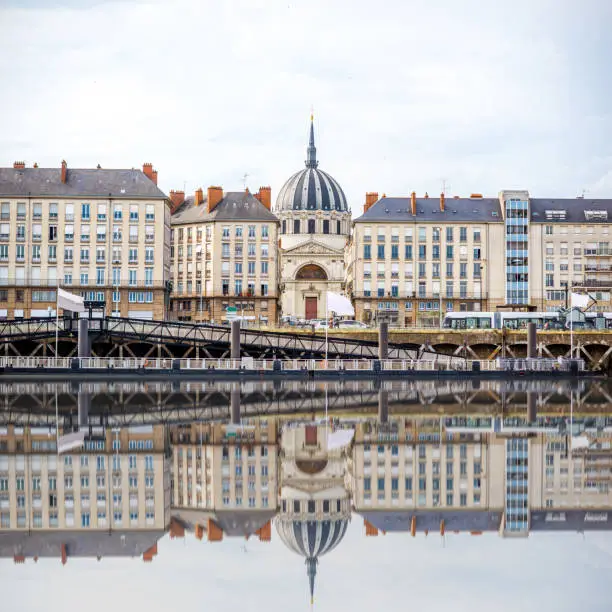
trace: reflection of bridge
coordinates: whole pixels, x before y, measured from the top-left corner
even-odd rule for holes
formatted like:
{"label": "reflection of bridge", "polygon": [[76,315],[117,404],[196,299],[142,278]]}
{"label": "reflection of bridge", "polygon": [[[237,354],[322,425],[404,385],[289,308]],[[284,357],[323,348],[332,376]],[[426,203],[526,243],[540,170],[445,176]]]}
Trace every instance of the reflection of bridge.
{"label": "reflection of bridge", "polygon": [[[89,321],[92,356],[101,357],[131,357],[162,358],[167,357],[224,358],[230,356],[231,336],[231,327],[169,321],[148,321],[106,317]],[[326,353],[332,358],[378,358],[378,341],[376,337],[369,339],[356,339],[349,335],[337,336],[333,334],[326,340],[322,334],[280,332],[249,329],[240,329],[240,343],[243,356],[251,356],[259,358],[308,358],[323,357]],[[50,356],[55,354],[55,340],[57,331],[59,356],[73,356],[77,354],[78,321],[74,319],[60,319],[57,328],[55,319],[48,318],[0,322],[0,345],[4,345],[4,356]],[[424,348],[411,344],[389,343],[388,348],[388,359],[415,359]]]}
{"label": "reflection of bridge", "polygon": [[[573,388],[574,415],[595,415],[612,414],[612,388],[604,381],[579,382],[571,388],[569,384],[552,381],[415,381],[405,380],[386,383],[348,381],[329,384],[326,398],[325,385],[313,381],[276,384],[269,382],[244,383],[241,388],[240,407],[242,417],[304,415],[323,414],[327,405],[331,414],[353,414],[359,418],[372,418],[379,408],[379,391],[385,390],[388,401],[389,418],[421,416],[438,418],[444,416],[460,418],[475,415],[525,415],[530,394],[540,417],[570,415],[570,389]],[[140,381],[120,383],[46,383],[0,383],[0,426],[11,424],[38,427],[54,426],[56,399],[60,418],[75,425],[79,418],[79,399],[88,396],[88,424],[105,426],[197,422],[229,419],[232,390],[239,387],[232,383],[156,383]]]}

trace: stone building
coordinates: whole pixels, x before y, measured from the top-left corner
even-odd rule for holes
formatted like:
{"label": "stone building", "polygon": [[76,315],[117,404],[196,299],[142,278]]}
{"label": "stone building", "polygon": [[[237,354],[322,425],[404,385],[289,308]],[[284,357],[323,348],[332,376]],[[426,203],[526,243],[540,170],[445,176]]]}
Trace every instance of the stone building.
{"label": "stone building", "polygon": [[157,186],[157,171],[148,163],[142,169],[71,169],[64,160],[59,168],[26,167],[25,162],[15,162],[13,168],[0,168],[0,318],[14,319],[55,315],[58,286],[92,301],[103,302],[106,315],[150,319],[165,319],[169,271],[170,213],[166,196]]}
{"label": "stone building", "polygon": [[350,231],[350,213],[345,195],[340,186],[329,174],[319,169],[315,144],[313,118],[311,117],[309,145],[304,169],[297,172],[286,181],[279,193],[274,210],[280,222],[280,315],[290,315],[307,320],[326,317],[326,291],[342,292],[344,287],[344,250]]}
{"label": "stone building", "polygon": [[222,187],[208,187],[206,198],[200,188],[193,197],[185,198],[183,192],[170,192],[172,205],[170,262],[172,281],[171,318],[186,321],[197,321],[221,323],[227,320],[227,308],[236,308],[236,314],[247,321],[264,324],[277,322],[278,219],[271,213],[271,189],[263,186],[255,195],[247,191],[224,193]]}

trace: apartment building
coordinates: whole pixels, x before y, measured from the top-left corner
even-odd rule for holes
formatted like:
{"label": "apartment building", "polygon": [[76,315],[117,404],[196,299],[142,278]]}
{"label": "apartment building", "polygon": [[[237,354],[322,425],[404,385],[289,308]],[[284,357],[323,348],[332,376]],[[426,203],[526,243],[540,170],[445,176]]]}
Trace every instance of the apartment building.
{"label": "apartment building", "polygon": [[492,297],[503,293],[503,278],[492,255],[504,240],[502,214],[499,200],[474,194],[469,198],[446,198],[443,194],[438,198],[417,198],[414,191],[410,198],[378,197],[378,193],[367,193],[363,216],[354,220],[352,240],[348,249],[347,288],[353,298],[357,319],[366,322],[385,320],[400,326],[423,325],[438,325],[446,311],[472,311],[485,310]]}
{"label": "apartment building", "polygon": [[597,302],[597,310],[611,310],[610,293],[612,286],[612,250],[610,246],[610,223],[612,219],[612,200],[532,198],[526,190],[500,191],[498,198],[485,198],[475,193],[469,198],[419,198],[413,193],[410,198],[379,198],[377,193],[367,193],[364,214],[354,221],[352,239],[347,251],[347,286],[353,296],[357,317],[364,321],[388,320],[395,325],[438,325],[444,313],[451,311],[494,311],[498,309],[554,310],[567,305],[571,290],[587,290]]}
{"label": "apartment building", "polygon": [[169,274],[170,215],[166,196],[157,186],[157,172],[151,164],[144,164],[142,171],[134,169],[71,169],[64,160],[59,168],[26,167],[24,162],[15,162],[13,168],[0,168],[0,318],[55,316],[57,286],[81,295],[88,301],[103,302],[106,315],[163,319]]}
{"label": "apartment building", "polygon": [[224,193],[221,187],[209,187],[205,198],[202,189],[197,190],[194,197],[185,198],[183,192],[171,192],[172,210],[171,266],[172,282],[171,317],[178,320],[222,323],[227,320],[228,308],[247,321],[265,324],[276,322],[278,288],[278,219],[270,212],[271,189],[263,186],[255,195],[248,191]]}
{"label": "apartment building", "polygon": [[94,428],[86,438],[84,448],[58,457],[54,432],[41,429],[26,429],[10,426],[0,430],[0,555],[13,557],[17,563],[28,557],[61,557],[63,562],[70,556],[140,556],[150,561],[157,551],[156,544],[166,531],[170,521],[170,462],[167,457],[164,430],[162,426],[123,429],[115,431]]}

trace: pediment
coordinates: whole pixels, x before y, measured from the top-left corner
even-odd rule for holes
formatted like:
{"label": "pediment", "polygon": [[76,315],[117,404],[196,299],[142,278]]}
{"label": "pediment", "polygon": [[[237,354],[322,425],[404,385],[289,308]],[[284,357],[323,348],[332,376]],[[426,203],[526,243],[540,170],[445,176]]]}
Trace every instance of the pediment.
{"label": "pediment", "polygon": [[288,249],[282,249],[282,253],[285,255],[324,255],[343,256],[345,250],[341,249],[335,249],[319,242],[314,240],[310,240],[295,246]]}

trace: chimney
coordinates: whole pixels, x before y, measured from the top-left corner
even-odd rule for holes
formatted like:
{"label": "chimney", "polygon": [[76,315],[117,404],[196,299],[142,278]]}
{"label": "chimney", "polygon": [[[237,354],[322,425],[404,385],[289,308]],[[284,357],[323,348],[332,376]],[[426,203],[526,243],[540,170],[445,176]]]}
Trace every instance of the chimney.
{"label": "chimney", "polygon": [[143,561],[146,562],[151,562],[156,555],[158,554],[157,543],[155,543],[155,544],[143,553]]}
{"label": "chimney", "polygon": [[417,211],[416,206],[416,192],[413,191],[411,194],[411,214],[415,216]]}
{"label": "chimney", "polygon": [[21,564],[25,563],[25,556],[21,555],[14,555],[14,563],[17,564]]}
{"label": "chimney", "polygon": [[15,169],[25,169],[25,162],[23,161],[15,161],[13,167]]}
{"label": "chimney", "polygon": [[218,542],[223,540],[223,531],[212,519],[208,519],[207,532],[209,542]]}
{"label": "chimney", "polygon": [[445,211],[445,195],[446,194],[442,193],[440,195],[440,211],[443,212]]}
{"label": "chimney", "polygon": [[157,179],[158,175],[156,170],[153,169],[153,167],[152,163],[144,163],[143,166],[143,172],[156,186],[157,184]]}
{"label": "chimney", "polygon": [[426,192],[424,197],[425,199],[429,199],[429,197],[428,192]]}
{"label": "chimney", "polygon": [[470,196],[470,198],[481,198],[483,197],[482,194],[474,193],[473,192]]}
{"label": "chimney", "polygon": [[65,565],[67,562],[67,551],[66,546],[67,545],[63,544],[61,546],[61,559],[62,565]]}
{"label": "chimney", "polygon": [[208,189],[207,199],[208,207],[208,212],[211,213],[223,198],[223,191],[222,187],[218,186],[209,186]]}
{"label": "chimney", "polygon": [[170,190],[171,212],[172,215],[181,205],[185,201],[185,197],[184,191],[180,191]]}
{"label": "chimney", "polygon": [[36,168],[40,167],[37,165],[39,164],[35,162],[33,165],[33,168]]}
{"label": "chimney", "polygon": [[271,524],[269,520],[265,525],[263,525],[260,529],[256,531],[258,537],[261,542],[271,542]]}
{"label": "chimney", "polygon": [[171,539],[180,538],[184,538],[185,534],[185,530],[183,525],[177,521],[173,519],[171,519],[169,531]]}
{"label": "chimney", "polygon": [[61,182],[65,184],[67,181],[67,164],[65,160],[62,160],[61,165]]}
{"label": "chimney", "polygon": [[269,186],[259,187],[259,190],[255,196],[262,204],[266,209],[271,210],[271,187]]}
{"label": "chimney", "polygon": [[195,536],[198,540],[202,540],[203,538],[204,532],[204,528],[202,525],[196,524],[195,527]]}
{"label": "chimney", "polygon": [[364,208],[364,213],[368,211],[371,207],[378,199],[378,192],[367,192],[366,194]]}
{"label": "chimney", "polygon": [[202,204],[203,200],[203,192],[202,188],[198,188],[195,192],[194,199],[194,204],[195,206],[199,206]]}
{"label": "chimney", "polygon": [[460,199],[460,196],[456,195],[455,194],[454,199]]}

